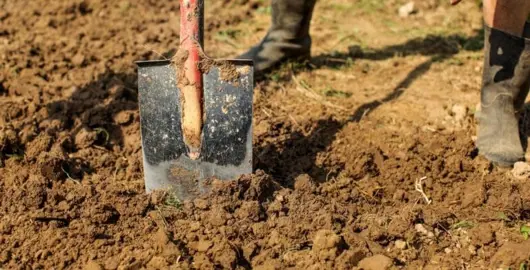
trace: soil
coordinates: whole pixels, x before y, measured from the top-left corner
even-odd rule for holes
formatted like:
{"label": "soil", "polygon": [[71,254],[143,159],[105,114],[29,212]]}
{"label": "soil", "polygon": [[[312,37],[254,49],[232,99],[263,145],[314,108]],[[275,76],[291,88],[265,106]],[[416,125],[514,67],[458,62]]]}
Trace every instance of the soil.
{"label": "soil", "polygon": [[[0,198],[0,269],[387,269],[496,269],[502,266],[520,270],[530,258],[530,243],[521,231],[530,220],[530,194],[528,174],[495,168],[477,154],[473,141],[475,134],[473,115],[479,94],[482,63],[481,9],[471,0],[453,8],[445,1],[416,1],[417,12],[403,19],[396,12],[405,1],[337,0],[317,3],[311,30],[313,34],[312,60],[307,63],[288,63],[256,83],[254,109],[254,173],[231,182],[213,181],[211,193],[184,203],[171,194],[159,192],[148,195],[144,193],[135,65],[136,60],[171,58],[178,45],[179,1],[114,1],[92,0],[56,1],[0,1]],[[271,16],[266,2],[250,0],[208,1],[206,8],[206,53],[217,59],[238,55],[264,36]],[[524,115],[522,125],[528,124]]]}

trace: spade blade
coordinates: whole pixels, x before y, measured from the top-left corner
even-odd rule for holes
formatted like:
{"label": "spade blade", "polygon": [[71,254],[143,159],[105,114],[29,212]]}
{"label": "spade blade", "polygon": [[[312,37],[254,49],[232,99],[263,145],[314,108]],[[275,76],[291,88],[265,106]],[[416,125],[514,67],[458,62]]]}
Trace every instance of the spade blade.
{"label": "spade blade", "polygon": [[181,201],[189,199],[208,191],[208,179],[230,180],[252,172],[252,127],[254,75],[252,61],[242,60],[216,60],[203,72],[203,100],[204,116],[202,134],[201,154],[198,160],[190,160],[187,155],[187,149],[182,136],[181,123],[181,108],[180,91],[177,86],[177,68],[171,61],[138,61],[138,81],[140,116],[145,185],[148,193],[154,190],[172,189]]}

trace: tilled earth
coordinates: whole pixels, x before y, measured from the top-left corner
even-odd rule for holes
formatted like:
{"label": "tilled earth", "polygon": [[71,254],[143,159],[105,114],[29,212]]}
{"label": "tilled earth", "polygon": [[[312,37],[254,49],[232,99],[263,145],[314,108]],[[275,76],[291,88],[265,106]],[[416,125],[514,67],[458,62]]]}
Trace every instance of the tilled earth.
{"label": "tilled earth", "polygon": [[[480,87],[482,47],[480,8],[470,1],[452,10],[445,1],[416,1],[416,12],[402,19],[396,14],[403,1],[341,0],[317,3],[313,27],[313,61],[286,65],[256,83],[255,95],[254,157],[256,172],[233,182],[214,182],[212,194],[184,203],[167,193],[144,194],[135,66],[134,60],[170,58],[178,45],[179,1],[114,1],[94,0],[52,1],[0,1],[0,269],[355,269],[496,269],[501,266],[524,270],[530,257],[530,241],[525,240],[525,224],[530,220],[530,194],[527,171],[514,175],[512,171],[495,168],[477,154],[473,141],[475,133],[473,115]],[[206,52],[215,57],[232,57],[259,40],[266,30],[270,12],[266,2],[255,0],[225,0],[206,3]]]}

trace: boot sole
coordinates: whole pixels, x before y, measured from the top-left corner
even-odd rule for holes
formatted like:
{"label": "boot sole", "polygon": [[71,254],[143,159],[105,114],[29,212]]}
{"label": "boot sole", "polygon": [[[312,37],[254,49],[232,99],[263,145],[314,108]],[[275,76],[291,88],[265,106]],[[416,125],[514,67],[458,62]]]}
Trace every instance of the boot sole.
{"label": "boot sole", "polygon": [[485,157],[496,166],[498,167],[505,168],[511,168],[515,163],[523,160],[523,158],[521,158],[513,160],[508,160],[499,156],[500,155],[490,154],[483,154],[484,156]]}

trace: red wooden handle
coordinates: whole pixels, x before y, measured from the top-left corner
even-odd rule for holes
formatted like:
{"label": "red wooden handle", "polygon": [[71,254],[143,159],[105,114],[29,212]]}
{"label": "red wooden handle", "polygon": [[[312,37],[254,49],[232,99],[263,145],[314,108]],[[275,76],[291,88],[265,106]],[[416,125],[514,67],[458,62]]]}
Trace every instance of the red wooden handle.
{"label": "red wooden handle", "polygon": [[188,57],[184,65],[184,70],[187,81],[186,86],[181,89],[182,115],[181,119],[184,141],[189,148],[188,156],[192,159],[197,159],[200,154],[203,108],[202,102],[203,92],[202,73],[199,68],[201,47],[202,45],[202,32],[203,0],[180,0],[181,25],[180,34],[180,50],[186,50]]}
{"label": "red wooden handle", "polygon": [[180,32],[180,39],[181,47],[188,50],[190,58],[197,60],[199,60],[199,54],[198,45],[202,47],[202,32],[203,0],[180,0],[180,7],[181,19],[180,23],[181,27]]}

